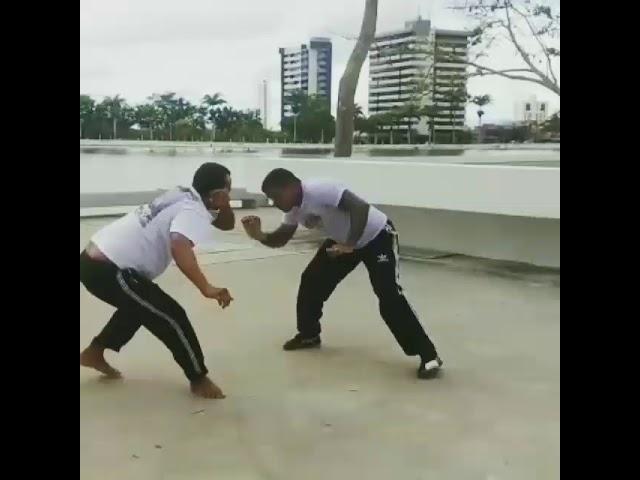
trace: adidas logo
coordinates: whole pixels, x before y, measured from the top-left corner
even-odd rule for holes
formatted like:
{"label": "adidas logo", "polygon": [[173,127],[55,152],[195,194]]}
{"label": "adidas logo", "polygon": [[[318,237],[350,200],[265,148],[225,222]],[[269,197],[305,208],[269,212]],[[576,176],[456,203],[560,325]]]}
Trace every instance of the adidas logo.
{"label": "adidas logo", "polygon": [[387,255],[385,254],[381,254],[377,256],[377,263],[388,263],[389,261],[389,259]]}

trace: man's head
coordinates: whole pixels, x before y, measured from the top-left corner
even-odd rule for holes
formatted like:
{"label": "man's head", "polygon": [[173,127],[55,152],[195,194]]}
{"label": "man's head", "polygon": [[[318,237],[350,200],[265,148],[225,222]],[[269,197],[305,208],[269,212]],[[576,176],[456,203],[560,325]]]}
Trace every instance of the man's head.
{"label": "man's head", "polygon": [[284,212],[288,212],[294,207],[300,205],[302,193],[301,188],[301,182],[293,173],[285,169],[279,168],[271,171],[265,178],[262,185],[262,190],[265,195],[273,201],[275,206]]}
{"label": "man's head", "polygon": [[201,197],[206,207],[211,210],[216,210],[228,202],[228,198],[231,188],[231,180],[230,171],[222,165],[213,162],[209,162],[201,165],[196,171],[193,178],[192,186]]}

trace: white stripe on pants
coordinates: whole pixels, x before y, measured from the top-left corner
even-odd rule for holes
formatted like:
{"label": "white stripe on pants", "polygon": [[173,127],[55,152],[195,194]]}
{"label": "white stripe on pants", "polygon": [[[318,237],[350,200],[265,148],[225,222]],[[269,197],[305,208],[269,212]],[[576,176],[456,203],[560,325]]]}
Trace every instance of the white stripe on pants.
{"label": "white stripe on pants", "polygon": [[176,321],[165,313],[161,311],[135,293],[128,285],[125,280],[122,271],[119,271],[117,275],[117,281],[126,295],[155,315],[168,322],[171,327],[175,330],[181,342],[185,348],[193,365],[194,369],[197,374],[201,374],[202,370],[195,354],[190,344],[183,331]]}

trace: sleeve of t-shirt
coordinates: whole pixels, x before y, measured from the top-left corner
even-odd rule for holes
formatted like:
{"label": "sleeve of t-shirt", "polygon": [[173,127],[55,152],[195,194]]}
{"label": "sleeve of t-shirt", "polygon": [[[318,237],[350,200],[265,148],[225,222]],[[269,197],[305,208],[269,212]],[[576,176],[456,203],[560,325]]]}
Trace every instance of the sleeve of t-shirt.
{"label": "sleeve of t-shirt", "polygon": [[174,218],[169,229],[171,233],[179,233],[187,238],[196,245],[211,242],[213,239],[213,228],[211,225],[211,219],[196,210],[187,208],[178,213]]}
{"label": "sleeve of t-shirt", "polygon": [[306,184],[305,194],[309,202],[315,205],[321,205],[333,207],[337,207],[339,204],[346,189],[345,186],[339,183],[330,181],[313,181]]}

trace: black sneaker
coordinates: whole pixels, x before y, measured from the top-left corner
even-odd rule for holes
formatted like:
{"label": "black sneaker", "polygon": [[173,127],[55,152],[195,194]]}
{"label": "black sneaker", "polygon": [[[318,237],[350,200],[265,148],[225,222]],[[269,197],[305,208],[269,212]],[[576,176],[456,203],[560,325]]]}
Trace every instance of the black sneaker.
{"label": "black sneaker", "polygon": [[435,378],[438,374],[443,364],[443,361],[437,355],[433,360],[427,361],[422,360],[419,368],[417,372],[417,377],[421,379],[430,379]]}
{"label": "black sneaker", "polygon": [[321,343],[320,336],[317,336],[308,338],[302,337],[301,333],[296,335],[296,336],[288,341],[283,345],[283,349],[287,351],[303,349],[314,348],[320,347]]}

